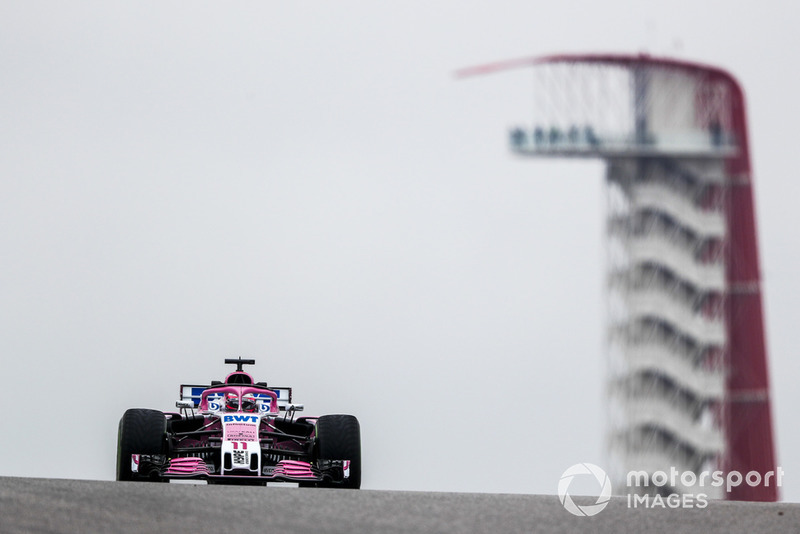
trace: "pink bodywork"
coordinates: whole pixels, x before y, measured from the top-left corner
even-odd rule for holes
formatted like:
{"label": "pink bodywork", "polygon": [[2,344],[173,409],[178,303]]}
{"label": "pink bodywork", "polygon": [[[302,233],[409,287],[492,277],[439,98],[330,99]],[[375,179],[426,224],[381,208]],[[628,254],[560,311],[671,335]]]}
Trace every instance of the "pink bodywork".
{"label": "pink bodywork", "polygon": [[283,477],[299,479],[307,478],[312,479],[317,479],[316,475],[312,471],[311,466],[308,462],[291,460],[281,460],[277,465],[273,473],[273,477]]}
{"label": "pink bodywork", "polygon": [[206,463],[202,458],[192,457],[185,457],[183,458],[175,458],[171,459],[168,469],[163,473],[166,475],[182,475],[186,476],[199,475],[208,475],[209,473],[208,467]]}
{"label": "pink bodywork", "polygon": [[208,410],[208,396],[211,395],[232,393],[238,396],[240,400],[239,405],[241,406],[241,400],[243,396],[247,394],[262,395],[266,395],[270,397],[270,414],[279,415],[279,410],[276,393],[270,390],[246,385],[225,385],[206,389],[202,394],[199,407],[202,412]]}
{"label": "pink bodywork", "polygon": [[[274,480],[305,480],[309,479],[316,480],[318,477],[314,474],[311,464],[307,462],[290,460],[282,460],[276,465],[274,471],[271,475],[259,478]],[[164,473],[165,476],[181,477],[187,477],[206,476],[210,475],[208,466],[203,459],[194,457],[178,458],[171,459],[168,469]]]}

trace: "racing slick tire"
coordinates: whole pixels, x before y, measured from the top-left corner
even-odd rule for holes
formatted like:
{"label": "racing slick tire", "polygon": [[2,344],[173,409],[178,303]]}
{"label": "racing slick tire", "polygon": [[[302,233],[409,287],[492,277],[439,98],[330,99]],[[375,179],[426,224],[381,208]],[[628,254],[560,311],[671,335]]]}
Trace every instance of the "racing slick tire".
{"label": "racing slick tire", "polygon": [[166,426],[166,418],[162,412],[149,409],[128,409],[120,420],[118,434],[117,465],[116,480],[121,481],[134,480],[131,468],[131,454],[162,454],[164,449]]}
{"label": "racing slick tire", "polygon": [[361,448],[360,425],[356,417],[349,415],[326,415],[319,418],[316,425],[316,439],[317,455],[319,459],[336,460],[350,460],[349,477],[341,483],[329,482],[320,482],[319,487],[335,487],[353,489],[360,489],[361,481]]}

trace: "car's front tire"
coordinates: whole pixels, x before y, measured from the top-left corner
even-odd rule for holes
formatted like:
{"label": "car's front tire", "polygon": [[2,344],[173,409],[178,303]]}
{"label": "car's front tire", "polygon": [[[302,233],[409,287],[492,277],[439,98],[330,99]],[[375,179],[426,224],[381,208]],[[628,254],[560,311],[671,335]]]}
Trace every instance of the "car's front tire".
{"label": "car's front tire", "polygon": [[118,436],[117,461],[116,480],[121,481],[132,480],[131,459],[131,454],[162,454],[164,450],[166,427],[166,418],[162,412],[149,409],[129,409],[124,414],[119,423]]}
{"label": "car's front tire", "polygon": [[361,485],[361,448],[360,425],[356,417],[349,415],[326,415],[319,418],[316,425],[316,447],[318,459],[327,460],[350,460],[349,477],[341,483],[318,483],[322,487],[338,487],[352,489],[359,489]]}

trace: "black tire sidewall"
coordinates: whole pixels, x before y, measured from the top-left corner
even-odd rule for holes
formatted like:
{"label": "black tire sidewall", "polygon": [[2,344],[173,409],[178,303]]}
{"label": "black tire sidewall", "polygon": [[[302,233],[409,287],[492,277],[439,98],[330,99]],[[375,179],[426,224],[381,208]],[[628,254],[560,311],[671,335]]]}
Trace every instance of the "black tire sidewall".
{"label": "black tire sidewall", "polygon": [[316,425],[316,444],[317,458],[325,460],[350,460],[350,477],[342,483],[333,485],[337,487],[342,487],[354,489],[359,489],[361,484],[361,448],[360,425],[356,417],[349,415],[326,415],[319,418]]}
{"label": "black tire sidewall", "polygon": [[120,420],[118,431],[117,466],[117,480],[132,480],[133,476],[131,471],[130,462],[131,454],[162,454],[165,448],[166,416],[161,412],[154,409],[128,409]]}

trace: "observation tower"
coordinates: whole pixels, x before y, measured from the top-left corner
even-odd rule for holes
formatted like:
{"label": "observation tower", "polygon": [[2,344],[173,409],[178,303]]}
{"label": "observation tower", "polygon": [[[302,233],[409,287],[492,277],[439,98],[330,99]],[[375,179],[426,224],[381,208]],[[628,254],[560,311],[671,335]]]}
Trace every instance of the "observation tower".
{"label": "observation tower", "polygon": [[[524,67],[533,69],[534,122],[510,131],[511,148],[517,155],[531,157],[598,158],[606,162],[607,204],[607,331],[609,423],[607,437],[611,476],[624,488],[627,471],[701,472],[718,470],[765,475],[775,464],[752,180],[743,90],[730,74],[716,67],[643,55],[561,55],[508,61],[459,71],[461,77]],[[734,500],[775,501],[778,495],[774,477],[770,486],[742,484],[729,493],[707,485],[701,490],[711,497]],[[698,493],[678,482],[644,489],[653,493]]]}

